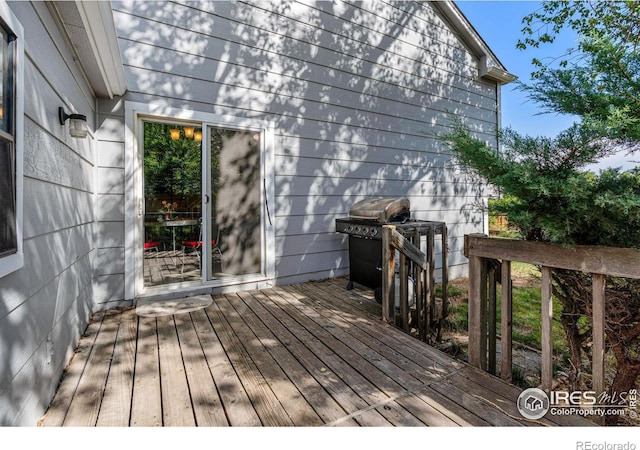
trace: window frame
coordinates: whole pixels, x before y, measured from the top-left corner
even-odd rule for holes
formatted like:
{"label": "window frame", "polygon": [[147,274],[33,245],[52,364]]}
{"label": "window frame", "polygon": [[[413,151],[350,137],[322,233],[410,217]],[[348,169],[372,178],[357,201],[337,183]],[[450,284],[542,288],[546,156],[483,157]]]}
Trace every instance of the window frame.
{"label": "window frame", "polygon": [[13,96],[14,100],[13,111],[13,143],[15,155],[15,205],[16,252],[0,257],[0,278],[16,271],[24,266],[23,239],[23,161],[24,117],[24,30],[21,24],[8,5],[4,0],[0,0],[0,24],[14,37],[13,60]]}

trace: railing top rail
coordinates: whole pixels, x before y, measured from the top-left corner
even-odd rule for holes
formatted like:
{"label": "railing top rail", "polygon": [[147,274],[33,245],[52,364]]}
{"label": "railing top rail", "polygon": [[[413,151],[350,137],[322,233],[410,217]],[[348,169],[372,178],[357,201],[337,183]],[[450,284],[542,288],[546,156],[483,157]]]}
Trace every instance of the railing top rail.
{"label": "railing top rail", "polygon": [[417,230],[424,235],[433,231],[437,234],[441,234],[446,228],[445,222],[430,221],[418,220],[408,221],[408,222],[391,225],[382,225],[385,226],[392,226],[396,228],[399,232],[404,233],[411,233]]}
{"label": "railing top rail", "polygon": [[389,226],[385,225],[383,228],[383,232],[388,234],[388,243],[398,250],[416,264],[424,270],[427,270],[427,255],[414,245],[407,239],[403,235],[397,232],[395,226]]}
{"label": "railing top rail", "polygon": [[465,236],[465,256],[469,257],[473,256],[477,257],[530,263],[555,268],[595,273],[626,278],[640,278],[640,249],[594,246],[582,246],[564,247],[556,244],[490,237],[483,235],[472,234]]}

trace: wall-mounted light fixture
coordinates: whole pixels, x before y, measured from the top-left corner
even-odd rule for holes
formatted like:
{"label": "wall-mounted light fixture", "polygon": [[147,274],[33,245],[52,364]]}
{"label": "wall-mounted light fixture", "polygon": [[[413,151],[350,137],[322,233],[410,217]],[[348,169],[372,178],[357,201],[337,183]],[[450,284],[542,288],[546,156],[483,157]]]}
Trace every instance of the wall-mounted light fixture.
{"label": "wall-mounted light fixture", "polygon": [[194,134],[194,140],[197,142],[201,142],[202,140],[202,131],[195,131]]}
{"label": "wall-mounted light fixture", "polygon": [[180,129],[170,129],[170,135],[172,140],[176,140],[180,139],[180,135],[181,133]]}
{"label": "wall-mounted light fixture", "polygon": [[86,138],[88,133],[87,120],[85,115],[75,114],[66,114],[63,107],[59,107],[59,120],[61,125],[63,125],[67,119],[70,119],[69,126],[69,132],[72,137],[77,138]]}
{"label": "wall-mounted light fixture", "polygon": [[186,126],[185,128],[184,126],[184,131],[185,137],[190,139],[194,137],[194,127],[190,126]]}

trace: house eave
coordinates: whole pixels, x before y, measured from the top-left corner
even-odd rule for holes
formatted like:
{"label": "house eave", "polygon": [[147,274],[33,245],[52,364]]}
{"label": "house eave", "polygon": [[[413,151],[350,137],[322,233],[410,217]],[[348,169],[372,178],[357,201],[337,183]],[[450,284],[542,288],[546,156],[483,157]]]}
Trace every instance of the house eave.
{"label": "house eave", "polygon": [[485,56],[481,57],[480,63],[479,74],[480,77],[492,80],[497,82],[501,84],[507,84],[517,80],[517,76],[510,73],[503,68],[492,64],[489,58]]}
{"label": "house eave", "polygon": [[97,72],[91,80],[92,84],[99,85],[102,95],[111,98],[123,94],[126,90],[126,82],[123,65],[120,53],[111,5],[111,1],[87,1],[75,0],[87,37],[92,59],[97,68]]}
{"label": "house eave", "polygon": [[508,72],[508,71],[498,59],[453,1],[439,1],[434,3],[441,12],[449,21],[461,38],[479,59],[478,77],[491,80],[501,84],[506,84],[515,81],[518,77]]}
{"label": "house eave", "polygon": [[126,90],[126,81],[110,1],[89,1],[77,0],[73,2],[63,1],[55,1],[48,4],[49,8],[59,19],[60,25],[63,29],[74,52],[74,57],[82,68],[85,76],[95,95],[100,98],[111,98],[123,94]]}

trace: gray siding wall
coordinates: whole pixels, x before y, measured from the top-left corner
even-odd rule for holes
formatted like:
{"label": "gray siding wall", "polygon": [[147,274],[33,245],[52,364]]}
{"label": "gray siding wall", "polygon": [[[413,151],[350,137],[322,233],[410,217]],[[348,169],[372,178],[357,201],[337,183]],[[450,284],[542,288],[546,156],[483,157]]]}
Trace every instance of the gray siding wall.
{"label": "gray siding wall", "polygon": [[125,186],[124,181],[125,164],[124,147],[124,100],[120,98],[111,100],[102,98],[98,102],[98,122],[96,135],[99,149],[97,156],[97,187],[96,218],[97,222],[96,261],[96,287],[95,291],[96,301],[102,310],[120,305],[125,296],[124,287],[125,260],[124,199]]}
{"label": "gray siding wall", "polygon": [[25,44],[24,185],[24,268],[0,279],[0,425],[21,425],[34,426],[41,417],[54,393],[61,374],[69,359],[94,307],[93,292],[94,229],[94,143],[91,137],[79,140],[68,136],[68,127],[60,126],[57,116],[59,106],[87,115],[90,129],[94,122],[94,99],[44,2],[10,2],[10,6],[24,27]]}
{"label": "gray siding wall", "polygon": [[224,115],[271,120],[276,125],[275,149],[276,205],[271,209],[276,227],[276,272],[279,282],[296,282],[348,273],[347,238],[334,232],[334,219],[348,214],[349,207],[356,201],[372,196],[409,196],[414,218],[446,221],[450,230],[450,259],[453,277],[462,274],[467,261],[462,254],[464,233],[482,231],[483,216],[474,205],[485,196],[483,188],[454,166],[448,153],[434,136],[448,129],[447,111],[463,117],[479,136],[494,142],[497,117],[496,84],[478,79],[478,62],[430,3],[371,1],[357,3],[276,0],[255,2],[112,2],[128,84],[127,100],[162,103],[175,108],[188,108]]}

